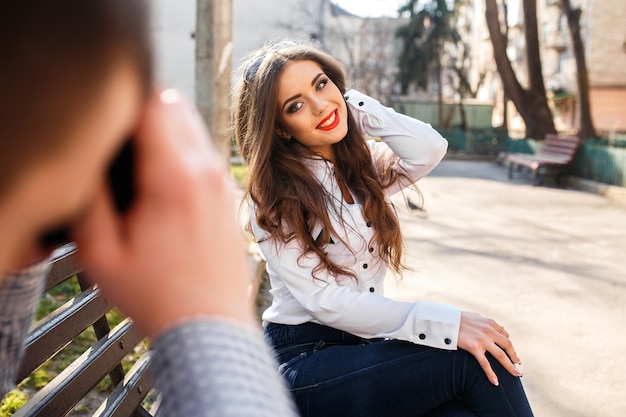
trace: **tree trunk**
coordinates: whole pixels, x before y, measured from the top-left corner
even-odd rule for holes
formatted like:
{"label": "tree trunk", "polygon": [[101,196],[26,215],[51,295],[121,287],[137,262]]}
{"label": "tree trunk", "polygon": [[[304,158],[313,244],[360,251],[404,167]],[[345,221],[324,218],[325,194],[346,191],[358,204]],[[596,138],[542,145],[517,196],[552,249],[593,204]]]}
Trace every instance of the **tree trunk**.
{"label": "tree trunk", "polygon": [[538,35],[537,12],[537,0],[523,0],[524,18],[524,26],[526,46],[526,54],[528,69],[530,87],[526,91],[526,102],[531,108],[535,124],[529,127],[526,118],[527,129],[526,136],[542,140],[546,133],[556,133],[552,114],[548,105],[543,77]]}
{"label": "tree trunk", "polygon": [[585,138],[595,137],[596,133],[591,114],[589,91],[589,82],[583,43],[580,31],[580,17],[582,13],[580,8],[573,9],[570,0],[562,0],[562,8],[567,18],[577,69],[577,81],[579,101],[580,117],[580,123],[578,137]]}
{"label": "tree trunk", "polygon": [[541,73],[541,62],[538,47],[538,39],[536,13],[536,0],[524,0],[526,34],[527,44],[527,60],[529,67],[531,89],[524,89],[519,83],[506,52],[507,42],[502,32],[496,0],[486,0],[486,16],[487,24],[494,50],[494,57],[503,85],[505,93],[515,105],[526,125],[526,137],[541,139],[548,133],[556,133],[553,120],[547,101]]}
{"label": "tree trunk", "polygon": [[441,47],[437,44],[436,61],[436,66],[437,86],[438,90],[437,91],[438,115],[438,129],[445,129],[444,125],[443,104],[443,85],[442,87],[443,79],[443,70],[441,60],[442,60],[441,53]]}
{"label": "tree trunk", "polygon": [[530,89],[539,92],[542,96],[546,95],[545,87],[543,79],[542,68],[538,35],[538,28],[536,4],[537,0],[523,0],[524,22],[524,31],[526,47],[527,63]]}
{"label": "tree trunk", "polygon": [[[509,98],[506,92],[507,91],[503,91],[503,105],[502,132],[505,138],[509,136],[509,130],[508,132],[509,124],[509,117],[508,104]],[[509,21],[505,20],[505,32],[504,34],[505,48],[508,48],[509,36],[509,27],[508,22]],[[508,16],[508,1],[504,0],[503,3],[504,16]]]}
{"label": "tree trunk", "polygon": [[232,0],[197,0],[196,39],[196,102],[217,147],[226,160],[230,160],[231,148],[229,106],[232,48]]}

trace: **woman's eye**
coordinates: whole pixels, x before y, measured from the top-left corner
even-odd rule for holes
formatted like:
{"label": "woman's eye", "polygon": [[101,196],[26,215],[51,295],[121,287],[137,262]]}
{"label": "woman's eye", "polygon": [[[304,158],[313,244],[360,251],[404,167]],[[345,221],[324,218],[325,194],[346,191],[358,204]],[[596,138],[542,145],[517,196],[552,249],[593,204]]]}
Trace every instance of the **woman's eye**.
{"label": "woman's eye", "polygon": [[298,102],[296,102],[292,104],[287,108],[287,113],[291,114],[296,112],[297,111],[302,107],[302,103]]}
{"label": "woman's eye", "polygon": [[323,89],[327,84],[328,82],[328,80],[324,79],[317,84],[316,89],[319,90]]}

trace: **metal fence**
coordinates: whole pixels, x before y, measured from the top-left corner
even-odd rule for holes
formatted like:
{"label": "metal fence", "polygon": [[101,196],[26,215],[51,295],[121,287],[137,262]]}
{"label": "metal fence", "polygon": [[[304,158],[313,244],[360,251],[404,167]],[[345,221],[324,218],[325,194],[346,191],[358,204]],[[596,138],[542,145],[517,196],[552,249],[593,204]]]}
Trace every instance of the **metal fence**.
{"label": "metal fence", "polygon": [[449,151],[455,153],[462,153],[494,156],[499,153],[507,150],[506,141],[501,137],[496,129],[490,128],[474,129],[467,132],[459,130],[440,130],[440,133],[448,140],[449,146]]}
{"label": "metal fence", "polygon": [[573,162],[573,174],[578,176],[584,178],[607,184],[626,187],[626,146],[615,143],[610,144],[603,141],[590,140],[585,142],[578,151]]}

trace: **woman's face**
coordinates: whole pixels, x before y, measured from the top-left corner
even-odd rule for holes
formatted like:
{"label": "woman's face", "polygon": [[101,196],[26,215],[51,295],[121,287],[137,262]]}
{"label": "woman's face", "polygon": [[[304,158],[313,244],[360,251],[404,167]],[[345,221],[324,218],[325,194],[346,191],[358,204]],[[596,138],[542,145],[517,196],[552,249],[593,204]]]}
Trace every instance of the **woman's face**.
{"label": "woman's face", "polygon": [[280,136],[286,138],[293,138],[329,160],[333,160],[332,145],[342,140],[346,135],[348,130],[347,113],[347,105],[339,89],[328,77],[317,62],[307,60],[288,62],[283,68],[278,85],[277,118],[278,124],[277,131]]}
{"label": "woman's face", "polygon": [[38,255],[38,240],[42,231],[71,221],[87,208],[99,184],[104,178],[109,161],[137,121],[142,98],[140,84],[136,71],[128,62],[118,64],[112,71],[108,79],[103,80],[100,92],[76,118],[76,122],[67,137],[66,146],[46,159],[42,158],[24,171],[0,205],[0,224],[4,237],[0,243],[0,274],[6,270],[22,266]]}

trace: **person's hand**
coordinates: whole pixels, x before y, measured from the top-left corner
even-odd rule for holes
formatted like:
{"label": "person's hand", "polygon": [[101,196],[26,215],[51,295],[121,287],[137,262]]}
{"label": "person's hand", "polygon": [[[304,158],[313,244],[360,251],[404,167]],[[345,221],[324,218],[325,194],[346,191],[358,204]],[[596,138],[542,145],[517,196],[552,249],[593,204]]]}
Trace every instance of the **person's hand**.
{"label": "person's hand", "polygon": [[147,335],[153,337],[182,322],[200,317],[217,316],[254,326],[255,322],[249,291],[250,273],[242,232],[237,221],[232,181],[225,164],[212,145],[199,115],[193,105],[171,89],[151,98],[142,117],[135,137],[136,163],[136,198],[128,213],[122,216],[114,210],[108,186],[103,180],[92,207],[75,227],[73,236],[79,248],[79,257],[88,274],[98,285],[109,300],[132,318]]}
{"label": "person's hand", "polygon": [[499,385],[498,379],[489,362],[486,356],[487,351],[511,374],[518,377],[522,375],[515,364],[520,364],[521,361],[514,349],[508,334],[505,329],[492,319],[486,318],[478,314],[463,311],[461,315],[460,327],[458,341],[458,347],[467,351],[475,357],[488,378],[495,385]]}

